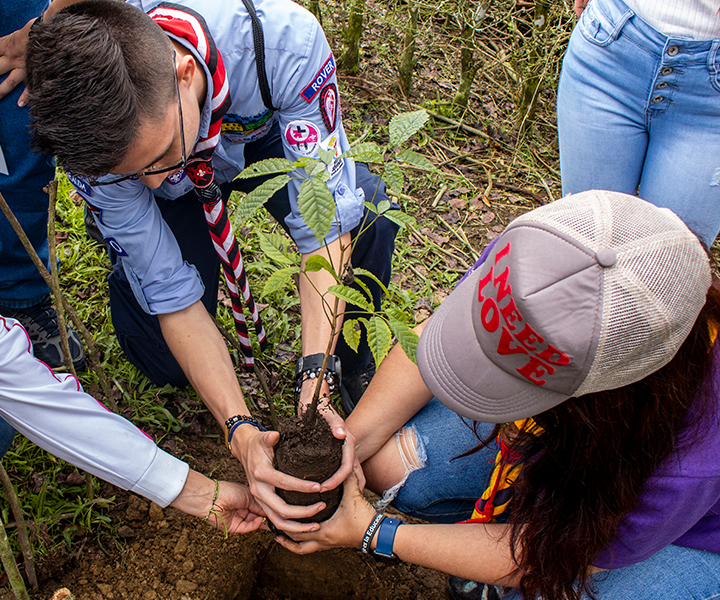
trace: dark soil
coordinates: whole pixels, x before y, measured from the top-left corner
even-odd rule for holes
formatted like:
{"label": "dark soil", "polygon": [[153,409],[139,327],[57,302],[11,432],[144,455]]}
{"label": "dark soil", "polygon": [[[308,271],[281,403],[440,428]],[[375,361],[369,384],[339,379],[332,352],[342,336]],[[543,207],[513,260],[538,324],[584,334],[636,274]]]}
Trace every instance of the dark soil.
{"label": "dark soil", "polygon": [[[275,449],[275,469],[301,479],[322,483],[331,477],[339,468],[342,460],[342,441],[334,437],[328,423],[322,418],[315,418],[312,427],[308,426],[308,414],[303,421],[296,417],[280,419],[278,426],[280,440]],[[277,489],[278,495],[289,504],[307,506],[321,501],[326,503],[326,508],[310,518],[299,520],[303,522],[321,522],[330,518],[339,507],[342,497],[342,485],[335,489],[321,493],[306,493]]]}
{"label": "dark soil", "polygon": [[[163,509],[134,494],[123,492],[105,483],[101,491],[104,497],[117,496],[110,516],[118,523],[118,538],[75,538],[69,553],[65,546],[43,560],[39,569],[41,589],[31,595],[34,600],[48,600],[57,588],[66,587],[80,600],[114,600],[123,599],[156,600],[327,600],[350,598],[373,600],[406,599],[411,600],[446,599],[445,576],[435,571],[410,565],[382,563],[354,549],[340,549],[300,558],[275,543],[273,534],[265,531],[226,537],[203,522],[171,508]],[[201,426],[182,433],[182,438],[170,438],[161,445],[176,455],[185,457],[193,468],[227,480],[246,481],[241,465],[227,451],[219,439],[204,437],[217,433],[217,426],[209,415],[202,415]]]}

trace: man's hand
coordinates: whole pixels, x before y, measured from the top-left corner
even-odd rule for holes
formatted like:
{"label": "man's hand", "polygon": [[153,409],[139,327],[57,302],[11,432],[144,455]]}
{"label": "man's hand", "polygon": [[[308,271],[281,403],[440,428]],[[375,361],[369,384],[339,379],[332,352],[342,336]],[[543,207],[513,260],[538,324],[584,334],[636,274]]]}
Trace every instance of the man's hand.
{"label": "man's hand", "polygon": [[[30,28],[35,19],[31,19],[24,27],[0,38],[0,75],[8,73],[7,77],[0,83],[0,99],[4,97],[25,79],[25,54]],[[18,106],[23,106],[27,104],[28,98],[27,90],[24,90],[21,95],[18,101]]]}
{"label": "man's hand", "polygon": [[218,496],[208,517],[208,522],[217,529],[231,533],[247,533],[262,528],[268,529],[265,517],[265,513],[259,503],[255,500],[247,486],[225,481],[220,481],[218,491]]}
{"label": "man's hand", "polygon": [[301,480],[276,470],[273,465],[274,447],[279,440],[279,432],[260,432],[251,425],[243,424],[236,429],[232,441],[233,453],[244,466],[251,492],[267,516],[276,527],[290,533],[311,531],[317,529],[318,525],[314,523],[298,523],[295,519],[311,517],[324,508],[325,504],[321,502],[305,507],[286,504],[275,492],[275,488],[297,491],[307,493],[325,491],[330,488],[315,482]]}
{"label": "man's hand", "polygon": [[589,1],[590,0],[575,0],[574,2],[574,6],[575,12],[578,18],[580,18],[585,6],[586,6]]}

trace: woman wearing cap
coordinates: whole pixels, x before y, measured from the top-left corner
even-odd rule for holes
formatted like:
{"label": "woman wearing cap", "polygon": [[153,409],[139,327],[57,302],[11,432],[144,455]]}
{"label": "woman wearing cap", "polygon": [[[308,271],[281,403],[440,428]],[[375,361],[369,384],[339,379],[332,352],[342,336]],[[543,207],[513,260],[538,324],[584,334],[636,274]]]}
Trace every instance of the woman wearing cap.
{"label": "woman wearing cap", "polygon": [[593,597],[605,599],[720,598],[720,430],[716,384],[718,363],[713,346],[720,317],[720,293],[711,287],[709,259],[701,244],[676,215],[637,198],[615,192],[587,192],[546,205],[514,220],[423,328],[416,367],[398,346],[391,352],[348,422],[370,487],[403,512],[438,524],[407,524],[377,515],[350,478],[340,511],[316,532],[278,540],[290,550],[305,553],[334,546],[356,547],[442,571],[500,588],[466,585],[459,592],[462,597],[553,599]]}

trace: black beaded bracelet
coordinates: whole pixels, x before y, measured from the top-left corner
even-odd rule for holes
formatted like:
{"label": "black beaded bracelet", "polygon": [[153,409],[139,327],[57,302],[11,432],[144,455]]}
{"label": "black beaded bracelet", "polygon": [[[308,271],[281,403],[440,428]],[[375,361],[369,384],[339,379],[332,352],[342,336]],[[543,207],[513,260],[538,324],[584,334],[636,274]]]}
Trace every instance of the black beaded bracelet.
{"label": "black beaded bracelet", "polygon": [[[319,353],[300,358],[296,364],[295,375],[296,384],[295,391],[299,393],[304,382],[309,379],[316,379],[321,371],[324,358],[324,353]],[[339,357],[335,355],[330,355],[327,360],[325,372],[322,377],[328,384],[330,391],[333,392],[341,382],[341,365]]]}

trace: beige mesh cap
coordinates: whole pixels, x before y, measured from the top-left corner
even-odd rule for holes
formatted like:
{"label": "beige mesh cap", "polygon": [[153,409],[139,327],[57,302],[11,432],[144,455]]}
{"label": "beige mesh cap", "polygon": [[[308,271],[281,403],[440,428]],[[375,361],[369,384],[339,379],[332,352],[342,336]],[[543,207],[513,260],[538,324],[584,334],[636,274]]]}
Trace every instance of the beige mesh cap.
{"label": "beige mesh cap", "polygon": [[458,286],[429,320],[418,345],[418,363],[423,379],[434,395],[454,412],[482,422],[506,422],[538,414],[573,396],[620,387],[640,380],[668,363],[686,338],[704,304],[711,277],[708,257],[701,243],[675,214],[634,197],[616,192],[592,191],[566,197],[515,219],[500,236],[484,263]]}

